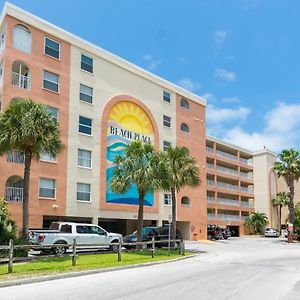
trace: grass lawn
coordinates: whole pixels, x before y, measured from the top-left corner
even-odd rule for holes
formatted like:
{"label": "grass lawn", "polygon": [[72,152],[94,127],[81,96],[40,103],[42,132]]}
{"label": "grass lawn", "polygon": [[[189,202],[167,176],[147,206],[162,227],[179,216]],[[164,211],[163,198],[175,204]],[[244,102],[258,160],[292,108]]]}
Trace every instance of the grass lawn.
{"label": "grass lawn", "polygon": [[[34,261],[22,263],[14,263],[13,268],[13,273],[9,274],[7,272],[7,264],[3,265],[0,265],[0,281],[41,276],[44,275],[56,274],[65,272],[86,270],[97,269],[143,263],[156,261],[160,261],[172,259],[180,257],[177,250],[172,250],[170,256],[168,256],[168,251],[159,249],[155,251],[155,256],[153,259],[150,251],[136,252],[128,252],[122,253],[122,262],[117,261],[118,257],[117,253],[82,255],[77,256],[76,266],[72,268],[72,262],[70,257],[46,258]],[[186,256],[191,254],[186,252]]]}

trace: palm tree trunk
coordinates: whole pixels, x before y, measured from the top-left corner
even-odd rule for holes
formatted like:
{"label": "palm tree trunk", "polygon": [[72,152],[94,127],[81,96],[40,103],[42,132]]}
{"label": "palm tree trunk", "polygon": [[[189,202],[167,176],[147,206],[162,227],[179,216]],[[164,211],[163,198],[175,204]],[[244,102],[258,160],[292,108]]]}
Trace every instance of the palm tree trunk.
{"label": "palm tree trunk", "polygon": [[22,237],[25,243],[29,242],[28,241],[28,237],[29,211],[29,192],[30,176],[30,172],[32,157],[32,153],[26,151],[25,154],[25,162],[24,172],[23,193],[23,216],[22,233]]}
{"label": "palm tree trunk", "polygon": [[171,189],[172,201],[172,226],[171,239],[176,239],[176,209],[177,211],[176,204],[177,204],[176,201],[176,192],[174,188]]}
{"label": "palm tree trunk", "polygon": [[[295,215],[294,198],[294,193],[295,195],[294,186],[294,180],[292,179],[290,179],[288,183],[289,189],[289,195],[290,199],[288,207],[289,207],[289,220],[291,224],[294,224],[295,219]],[[293,242],[293,230],[291,231],[289,231],[288,237],[288,241],[289,243]]]}
{"label": "palm tree trunk", "polygon": [[143,215],[144,197],[144,192],[140,191],[139,192],[139,203],[138,216],[137,233],[137,240],[138,242],[142,242],[142,238],[143,222]]}
{"label": "palm tree trunk", "polygon": [[279,231],[281,235],[281,226],[282,212],[282,205],[280,205],[279,208]]}

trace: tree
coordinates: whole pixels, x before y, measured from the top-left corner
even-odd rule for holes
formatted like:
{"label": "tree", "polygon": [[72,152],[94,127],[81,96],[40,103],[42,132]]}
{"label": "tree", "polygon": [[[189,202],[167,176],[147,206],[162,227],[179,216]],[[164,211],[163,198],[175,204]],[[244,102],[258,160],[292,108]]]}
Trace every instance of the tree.
{"label": "tree", "polygon": [[7,203],[4,199],[0,198],[0,245],[7,244],[8,244],[9,240],[11,239],[15,239],[16,237],[16,229],[15,222],[9,218],[8,211]]}
{"label": "tree", "polygon": [[160,163],[159,156],[155,151],[152,145],[147,143],[142,143],[139,141],[135,141],[125,146],[125,154],[116,156],[114,162],[116,166],[113,176],[110,183],[110,187],[113,192],[123,193],[132,187],[133,184],[136,184],[138,191],[139,203],[138,214],[137,237],[138,242],[142,241],[143,218],[144,198],[147,192],[156,191],[160,186],[160,182],[158,174],[158,171]]}
{"label": "tree", "polygon": [[53,156],[57,156],[62,151],[63,145],[60,139],[60,130],[56,118],[49,114],[45,105],[39,104],[30,99],[14,98],[4,113],[0,114],[0,155],[6,154],[10,151],[15,150],[23,152],[25,157],[24,166],[23,207],[23,218],[22,237],[26,243],[28,239],[29,207],[29,197],[30,171],[32,160],[34,159],[38,160],[41,153],[47,153]]}
{"label": "tree", "polygon": [[290,200],[288,193],[284,192],[279,192],[278,194],[277,192],[276,198],[272,199],[272,202],[273,206],[279,208],[279,231],[281,228],[281,217],[282,209],[283,207],[288,205]]}
{"label": "tree", "polygon": [[264,226],[268,224],[268,219],[266,214],[264,213],[256,212],[252,212],[249,216],[245,221],[245,225],[247,225],[251,227],[253,229],[254,233],[255,234],[262,233],[262,230]]}
{"label": "tree", "polygon": [[[300,156],[298,151],[294,149],[284,150],[278,155],[278,161],[274,163],[273,169],[276,173],[278,178],[283,177],[289,189],[289,201],[288,205],[289,211],[289,222],[293,224],[295,220],[295,208],[294,203],[295,187],[294,189],[295,181],[299,181],[300,173]],[[292,238],[293,232],[289,232],[288,242],[292,242]]]}
{"label": "tree", "polygon": [[179,193],[181,189],[185,186],[196,186],[200,184],[199,169],[196,159],[190,155],[188,149],[185,147],[168,147],[168,149],[162,154],[163,158],[163,167],[166,169],[163,173],[162,184],[162,188],[166,191],[170,191],[172,196],[172,239],[176,239],[176,200],[176,193]]}

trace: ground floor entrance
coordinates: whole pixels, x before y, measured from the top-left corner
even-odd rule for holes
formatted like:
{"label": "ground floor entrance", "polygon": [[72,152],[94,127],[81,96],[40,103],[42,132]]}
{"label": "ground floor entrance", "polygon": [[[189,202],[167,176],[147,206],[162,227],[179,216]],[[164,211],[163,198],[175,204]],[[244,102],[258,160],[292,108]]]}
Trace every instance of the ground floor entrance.
{"label": "ground floor entrance", "polygon": [[231,225],[226,227],[230,230],[232,238],[233,237],[239,237],[240,235],[240,226],[231,226]]}

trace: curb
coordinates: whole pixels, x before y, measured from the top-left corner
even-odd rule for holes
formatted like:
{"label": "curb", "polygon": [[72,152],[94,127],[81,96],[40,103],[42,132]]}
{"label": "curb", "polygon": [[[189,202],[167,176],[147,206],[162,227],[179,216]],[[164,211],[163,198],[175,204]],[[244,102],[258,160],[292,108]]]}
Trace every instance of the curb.
{"label": "curb", "polygon": [[54,280],[69,278],[77,277],[86,275],[90,275],[109,272],[136,268],[155,265],[173,262],[191,258],[200,255],[198,254],[191,254],[191,255],[173,259],[162,261],[150,262],[117,267],[111,267],[107,268],[90,270],[73,272],[69,272],[52,275],[49,275],[24,279],[13,280],[5,282],[0,282],[0,288],[13,286],[17,286],[26,284],[35,283]]}

